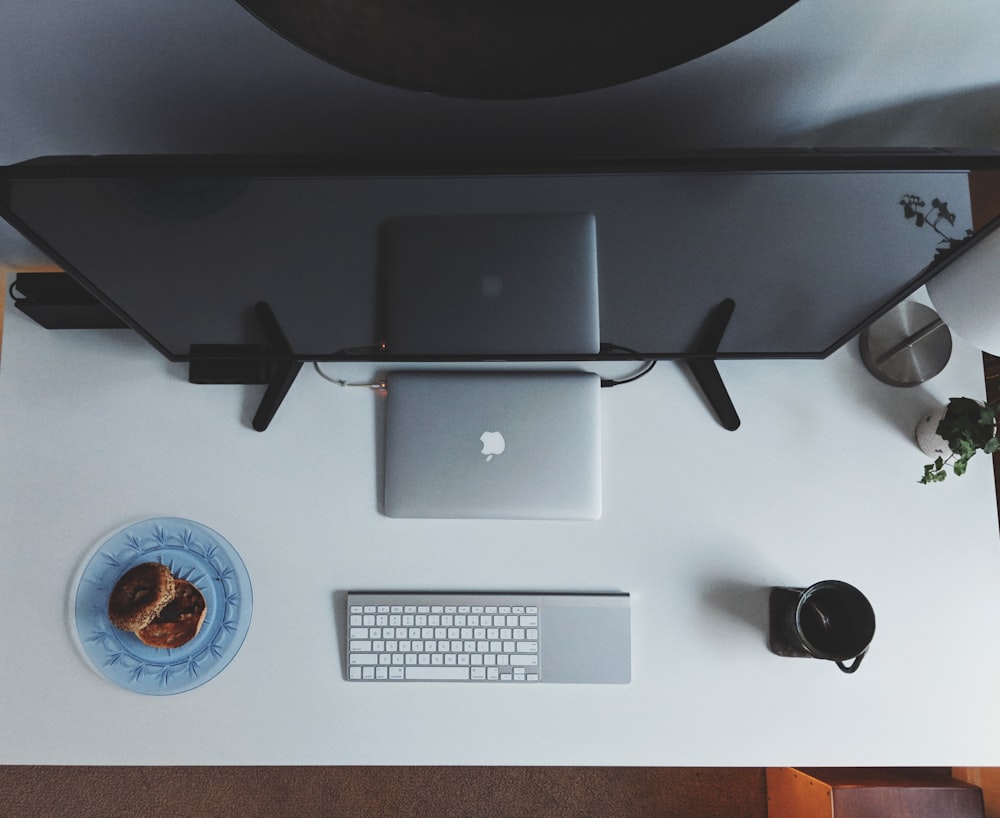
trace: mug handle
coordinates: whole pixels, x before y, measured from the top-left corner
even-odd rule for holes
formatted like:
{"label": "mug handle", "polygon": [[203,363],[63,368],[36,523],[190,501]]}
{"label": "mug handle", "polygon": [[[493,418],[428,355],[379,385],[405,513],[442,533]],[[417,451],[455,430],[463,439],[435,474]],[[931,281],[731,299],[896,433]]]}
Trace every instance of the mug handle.
{"label": "mug handle", "polygon": [[843,672],[848,674],[853,673],[857,670],[866,654],[867,654],[868,648],[866,647],[861,653],[854,658],[852,663],[850,666],[846,666],[842,661],[836,661],[838,668]]}

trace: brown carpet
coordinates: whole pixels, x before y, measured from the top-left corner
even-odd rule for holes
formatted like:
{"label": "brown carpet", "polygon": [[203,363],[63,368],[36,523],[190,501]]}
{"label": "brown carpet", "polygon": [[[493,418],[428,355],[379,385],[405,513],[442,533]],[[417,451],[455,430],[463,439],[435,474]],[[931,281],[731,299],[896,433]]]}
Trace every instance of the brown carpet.
{"label": "brown carpet", "polygon": [[480,818],[553,818],[595,816],[602,818],[766,818],[765,770],[756,768],[571,768],[445,767],[88,767],[0,766],[0,814],[20,818],[73,816],[77,818],[144,818],[190,816],[262,816],[340,816],[385,818]]}

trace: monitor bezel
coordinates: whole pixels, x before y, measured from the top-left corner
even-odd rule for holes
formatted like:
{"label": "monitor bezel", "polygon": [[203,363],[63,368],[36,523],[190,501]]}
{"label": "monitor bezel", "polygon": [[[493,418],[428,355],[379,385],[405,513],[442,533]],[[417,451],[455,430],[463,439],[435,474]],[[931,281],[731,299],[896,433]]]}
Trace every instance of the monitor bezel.
{"label": "monitor bezel", "polygon": [[[82,179],[171,178],[189,176],[276,178],[343,178],[392,177],[610,174],[625,173],[841,172],[902,171],[987,171],[1000,169],[1000,153],[994,151],[939,148],[888,149],[796,148],[705,151],[633,156],[513,156],[257,155],[236,154],[48,156],[0,167],[0,215],[43,253],[171,362],[190,363],[204,360],[205,355],[173,353],[82,272],[78,270],[11,208],[12,185],[18,182],[52,179]],[[820,360],[830,356],[865,329],[927,283],[949,263],[952,253],[943,253],[862,320],[848,328],[825,348],[800,352],[675,350],[664,351],[632,350],[608,347],[595,354],[469,355],[397,355],[372,347],[306,355],[271,348],[265,355],[254,351],[252,358],[269,363],[295,362],[466,363],[490,361],[541,362],[660,360]],[[977,241],[985,229],[976,232],[962,244]],[[242,356],[231,353],[211,359],[234,359]]]}

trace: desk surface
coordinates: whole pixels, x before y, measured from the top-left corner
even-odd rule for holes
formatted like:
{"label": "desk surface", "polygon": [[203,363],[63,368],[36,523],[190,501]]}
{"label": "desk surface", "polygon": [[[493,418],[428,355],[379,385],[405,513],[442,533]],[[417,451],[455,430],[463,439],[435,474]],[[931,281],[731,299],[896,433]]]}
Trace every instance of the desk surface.
{"label": "desk surface", "polygon": [[[0,577],[0,689],[0,763],[328,764],[895,765],[1000,765],[1000,645],[990,638],[1000,568],[995,495],[988,459],[974,460],[966,477],[928,488],[915,483],[925,459],[912,442],[912,428],[923,410],[954,394],[983,395],[980,355],[957,339],[953,360],[942,374],[921,389],[892,389],[867,375],[853,344],[824,361],[721,362],[720,366],[744,423],[735,434],[718,427],[682,368],[663,362],[647,378],[603,393],[604,515],[599,522],[411,521],[384,518],[378,508],[380,398],[367,390],[340,390],[305,368],[268,432],[255,434],[246,423],[259,395],[253,387],[189,386],[184,367],[167,363],[129,331],[46,331],[12,309],[7,314],[0,379],[0,551],[5,559]],[[622,589],[632,593],[633,681],[629,686],[360,685],[343,681],[339,593],[373,587],[432,589]],[[69,618],[74,578],[89,553],[113,532],[155,515],[195,518],[223,534],[241,553],[253,581],[254,611],[247,640],[233,662],[209,684],[178,696],[144,697],[107,682],[82,659]],[[776,657],[766,648],[767,590],[770,585],[806,585],[824,578],[840,578],[861,587],[874,605],[879,626],[868,658],[855,676],[842,675],[830,662]],[[339,370],[352,379],[369,373],[358,366]]]}

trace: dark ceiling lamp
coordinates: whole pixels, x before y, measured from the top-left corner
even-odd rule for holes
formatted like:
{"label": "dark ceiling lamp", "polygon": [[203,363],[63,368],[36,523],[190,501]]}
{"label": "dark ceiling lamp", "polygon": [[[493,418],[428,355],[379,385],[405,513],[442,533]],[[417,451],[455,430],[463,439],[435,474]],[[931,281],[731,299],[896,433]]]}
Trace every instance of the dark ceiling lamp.
{"label": "dark ceiling lamp", "polygon": [[608,87],[658,73],[719,48],[756,29],[794,4],[795,0],[696,0],[687,3],[668,0],[325,0],[238,0],[242,6],[298,46],[349,73],[395,87],[455,97],[481,99],[526,99],[565,95]]}

